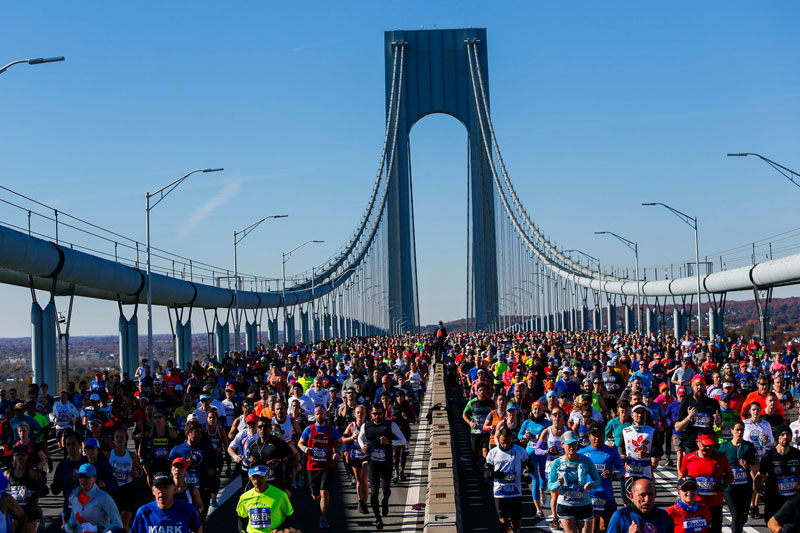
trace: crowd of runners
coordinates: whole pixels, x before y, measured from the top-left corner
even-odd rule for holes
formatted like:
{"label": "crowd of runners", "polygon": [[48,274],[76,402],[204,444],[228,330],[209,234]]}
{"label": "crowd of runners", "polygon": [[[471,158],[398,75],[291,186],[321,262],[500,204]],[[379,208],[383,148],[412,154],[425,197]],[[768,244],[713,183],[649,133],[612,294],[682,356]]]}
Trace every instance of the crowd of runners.
{"label": "crowd of runners", "polygon": [[[517,531],[521,527],[523,484],[529,484],[537,517],[553,529],[571,533],[611,532],[616,533],[721,533],[724,507],[728,507],[732,533],[741,533],[747,522],[765,524],[773,533],[800,531],[800,419],[789,420],[797,397],[798,360],[792,348],[773,354],[756,341],[717,338],[711,341],[683,338],[587,332],[451,335],[446,368],[449,384],[465,397],[462,419],[470,428],[473,467],[482,470],[493,494],[501,531]],[[675,504],[664,510],[655,506],[657,469],[664,466],[678,469],[670,484],[679,495]]]}
{"label": "crowd of runners", "polygon": [[[547,333],[450,333],[441,327],[431,335],[329,341],[309,346],[261,347],[253,353],[230,353],[221,360],[206,357],[181,370],[169,362],[143,361],[133,376],[98,371],[91,382],[71,383],[54,398],[46,384],[32,384],[25,390],[0,390],[3,475],[0,479],[0,531],[36,532],[44,523],[39,500],[50,493],[63,498],[62,526],[68,532],[201,533],[210,509],[218,508],[221,479],[242,479],[235,507],[240,532],[290,531],[296,514],[292,494],[308,490],[315,503],[301,514],[318,516],[318,528],[346,529],[346,525],[328,523],[332,483],[339,461],[358,498],[358,513],[372,516],[375,530],[382,530],[392,486],[407,481],[408,443],[423,400],[430,362],[442,362],[451,395],[464,394],[463,420],[469,426],[473,456],[461,458],[481,470],[492,492],[501,530],[514,532],[521,527],[523,484],[529,484],[537,518],[566,533],[689,533],[722,532],[724,506],[729,510],[732,533],[741,533],[747,522],[763,521],[773,533],[794,531],[800,510],[800,418],[789,420],[797,395],[798,360],[792,349],[772,354],[756,342],[579,332]],[[676,467],[677,502],[666,510],[655,507],[656,473],[659,466]]]}
{"label": "crowd of runners", "polygon": [[[90,382],[71,383],[55,397],[46,384],[32,384],[24,390],[0,390],[3,475],[0,479],[0,532],[35,532],[44,525],[40,499],[50,493],[63,498],[62,526],[67,532],[202,533],[209,511],[220,505],[221,479],[241,479],[241,489],[235,496],[238,528],[232,524],[225,531],[263,532],[290,531],[296,513],[318,516],[318,528],[346,530],[346,524],[330,524],[327,515],[331,501],[331,485],[339,462],[343,461],[348,483],[357,489],[359,513],[374,517],[374,529],[382,530],[392,486],[407,482],[408,442],[424,396],[429,365],[438,337],[424,335],[321,342],[312,346],[259,347],[254,353],[228,353],[222,360],[206,357],[181,370],[170,361],[143,361],[133,376],[98,371]],[[314,508],[295,509],[292,496],[296,491],[310,491]]]}

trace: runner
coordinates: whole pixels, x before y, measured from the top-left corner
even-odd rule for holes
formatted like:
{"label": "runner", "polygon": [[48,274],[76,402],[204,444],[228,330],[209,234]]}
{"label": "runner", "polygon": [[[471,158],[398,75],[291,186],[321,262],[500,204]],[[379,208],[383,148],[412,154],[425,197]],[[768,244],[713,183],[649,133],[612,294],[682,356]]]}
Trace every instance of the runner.
{"label": "runner", "polygon": [[722,490],[732,482],[733,475],[726,456],[716,451],[718,445],[715,434],[700,434],[697,439],[697,451],[687,454],[684,458],[679,470],[681,475],[688,475],[695,479],[698,485],[698,500],[709,508],[711,519],[708,525],[710,533],[722,533],[722,509],[724,501]]}
{"label": "runner", "polygon": [[709,529],[709,525],[711,518],[711,512],[705,504],[697,501],[698,485],[697,481],[691,476],[684,476],[678,479],[678,499],[675,505],[668,508],[667,512],[673,520],[674,533],[706,533]]}
{"label": "runner", "polygon": [[671,516],[665,511],[655,506],[656,488],[650,479],[643,478],[635,481],[629,494],[630,505],[616,511],[610,521],[607,533],[673,533],[673,521]]}
{"label": "runner", "polygon": [[[375,520],[375,527],[380,530],[384,527],[381,515],[388,516],[389,512],[389,500],[391,493],[392,456],[395,447],[406,445],[405,437],[396,423],[385,418],[386,411],[381,405],[375,404],[372,408],[370,420],[367,420],[358,435],[358,444],[364,453],[368,453],[368,472],[370,495],[370,501]],[[383,497],[379,504],[379,492],[383,485]]]}
{"label": "runner", "polygon": [[557,511],[564,533],[591,532],[594,514],[592,506],[591,491],[602,488],[602,481],[593,462],[586,456],[577,453],[579,440],[575,432],[567,430],[562,437],[562,447],[564,455],[555,459],[551,466],[549,476],[548,488],[551,492],[558,491],[557,506]]}
{"label": "runner", "polygon": [[172,476],[166,472],[159,472],[154,475],[152,481],[152,494],[156,500],[139,508],[133,521],[131,533],[158,533],[171,531],[175,533],[203,533],[203,527],[197,512],[193,506],[184,500],[175,498],[175,487]]}
{"label": "runner", "polygon": [[82,464],[78,470],[77,477],[79,486],[72,493],[69,498],[70,510],[69,520],[65,526],[68,532],[74,533],[96,531],[104,531],[123,527],[120,514],[111,496],[96,485],[97,480],[95,467],[90,464]]}
{"label": "runner", "polygon": [[797,493],[797,485],[800,478],[800,450],[791,447],[791,431],[787,425],[781,425],[776,428],[777,442],[774,448],[767,450],[761,460],[759,468],[759,480],[764,488],[765,496],[764,521],[768,524],[770,519],[784,503]]}
{"label": "runner", "polygon": [[263,465],[251,467],[248,472],[253,488],[243,494],[238,501],[236,512],[239,517],[239,529],[248,533],[268,533],[284,527],[290,524],[293,518],[294,510],[287,494],[268,482],[268,467]]}
{"label": "runner", "polygon": [[613,480],[619,477],[624,467],[622,460],[617,449],[608,445],[603,442],[604,431],[601,424],[595,424],[589,429],[588,436],[590,445],[581,449],[579,453],[589,458],[593,463],[601,479],[601,487],[593,489],[590,493],[593,513],[595,517],[592,528],[593,533],[598,533],[606,531],[611,517],[617,508],[613,486]]}
{"label": "runner", "polygon": [[523,466],[529,464],[527,452],[521,446],[513,444],[513,435],[509,429],[501,429],[497,437],[499,445],[488,452],[485,466],[486,478],[493,481],[493,491],[495,506],[503,532],[512,531],[518,531],[521,526],[522,514],[522,493],[521,482]]}
{"label": "runner", "polygon": [[[330,488],[335,465],[342,444],[340,435],[336,429],[327,423],[327,410],[320,405],[314,408],[315,423],[307,427],[303,432],[298,444],[299,449],[307,455],[307,462],[308,480],[313,499],[319,501],[320,509],[319,528],[330,528],[327,518],[327,513],[330,501]],[[382,414],[383,409],[379,408]]]}
{"label": "runner", "polygon": [[484,429],[483,423],[491,411],[494,405],[490,397],[490,389],[488,384],[479,384],[476,389],[476,397],[469,400],[462,413],[462,417],[465,422],[470,425],[470,436],[473,455],[472,456],[472,464],[475,468],[480,458],[485,458],[489,450],[489,435],[490,431]]}
{"label": "runner", "polygon": [[724,454],[727,458],[733,474],[733,480],[723,493],[723,496],[731,514],[731,525],[732,533],[742,533],[751,503],[754,480],[758,473],[758,466],[759,460],[755,446],[751,443],[743,439],[745,424],[740,420],[735,420],[731,427],[732,437],[730,441],[723,443],[720,447],[720,453]]}
{"label": "runner", "polygon": [[631,409],[632,425],[624,428],[621,433],[621,440],[617,448],[625,465],[624,488],[622,495],[623,502],[628,502],[628,495],[635,480],[643,478],[653,480],[653,470],[658,467],[659,461],[663,451],[659,433],[652,427],[645,425],[647,410],[644,404],[637,404]]}

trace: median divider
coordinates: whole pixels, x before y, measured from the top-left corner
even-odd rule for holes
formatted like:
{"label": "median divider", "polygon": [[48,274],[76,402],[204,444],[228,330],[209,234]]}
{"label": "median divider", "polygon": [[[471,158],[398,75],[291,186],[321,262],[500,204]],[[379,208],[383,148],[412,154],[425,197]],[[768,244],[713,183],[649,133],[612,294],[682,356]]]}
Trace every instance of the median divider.
{"label": "median divider", "polygon": [[447,395],[445,386],[443,364],[434,364],[428,382],[427,394],[431,394],[430,413],[431,421],[429,438],[430,454],[428,469],[428,488],[425,511],[424,533],[458,533],[462,530],[457,510],[457,486],[450,426],[447,409]]}

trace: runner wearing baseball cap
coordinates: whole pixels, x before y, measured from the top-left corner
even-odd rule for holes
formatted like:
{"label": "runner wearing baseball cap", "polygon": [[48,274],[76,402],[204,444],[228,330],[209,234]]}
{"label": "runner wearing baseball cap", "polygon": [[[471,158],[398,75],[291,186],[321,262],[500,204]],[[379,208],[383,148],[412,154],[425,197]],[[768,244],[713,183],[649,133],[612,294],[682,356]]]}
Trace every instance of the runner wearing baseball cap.
{"label": "runner wearing baseball cap", "polygon": [[270,484],[268,480],[269,470],[267,466],[259,465],[249,469],[248,474],[253,488],[243,493],[238,502],[236,512],[239,518],[239,530],[248,533],[267,533],[288,526],[293,518],[294,510],[289,498],[285,492]]}
{"label": "runner wearing baseball cap", "polygon": [[683,476],[678,481],[678,499],[675,505],[668,508],[667,512],[673,520],[674,533],[704,533],[708,531],[708,527],[711,519],[711,515],[707,506],[697,500],[698,488],[698,483],[692,476]]}
{"label": "runner wearing baseball cap", "polygon": [[702,433],[697,438],[697,451],[687,454],[682,461],[679,471],[681,475],[694,477],[698,486],[698,500],[709,508],[711,518],[708,530],[712,533],[720,533],[722,529],[722,517],[724,500],[721,491],[733,481],[733,475],[727,457],[717,451],[717,440],[716,435],[709,433]]}
{"label": "runner wearing baseball cap", "polygon": [[131,533],[149,533],[155,531],[164,531],[202,533],[203,529],[197,512],[192,504],[182,499],[175,498],[176,488],[171,474],[167,472],[158,472],[153,476],[152,485],[152,494],[156,500],[139,508],[135,516],[131,529]]}
{"label": "runner wearing baseball cap", "polygon": [[698,435],[712,432],[713,424],[722,425],[722,419],[718,402],[706,396],[706,382],[702,376],[695,376],[691,381],[692,395],[688,397],[681,403],[675,429],[684,432],[683,446],[686,453],[690,453],[697,450],[697,441]]}

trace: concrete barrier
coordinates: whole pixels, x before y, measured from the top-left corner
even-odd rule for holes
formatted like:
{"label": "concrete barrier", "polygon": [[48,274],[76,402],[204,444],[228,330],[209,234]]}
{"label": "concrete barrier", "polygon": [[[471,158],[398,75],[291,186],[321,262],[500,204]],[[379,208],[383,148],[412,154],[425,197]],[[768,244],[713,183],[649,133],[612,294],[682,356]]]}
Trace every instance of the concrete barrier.
{"label": "concrete barrier", "polygon": [[427,394],[431,394],[431,422],[429,436],[430,455],[428,469],[428,488],[426,500],[424,533],[461,533],[462,528],[457,506],[457,487],[450,424],[447,412],[447,397],[444,379],[443,365],[437,364],[432,367],[428,383]]}

